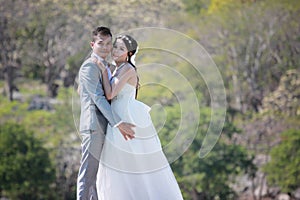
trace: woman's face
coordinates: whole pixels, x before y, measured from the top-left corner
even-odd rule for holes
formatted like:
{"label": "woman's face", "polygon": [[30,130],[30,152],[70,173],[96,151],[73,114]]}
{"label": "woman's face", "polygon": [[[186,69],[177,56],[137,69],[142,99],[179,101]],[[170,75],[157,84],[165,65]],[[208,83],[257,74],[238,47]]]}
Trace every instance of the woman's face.
{"label": "woman's face", "polygon": [[125,62],[127,58],[128,51],[125,44],[122,39],[117,39],[113,46],[112,55],[113,60],[116,62]]}

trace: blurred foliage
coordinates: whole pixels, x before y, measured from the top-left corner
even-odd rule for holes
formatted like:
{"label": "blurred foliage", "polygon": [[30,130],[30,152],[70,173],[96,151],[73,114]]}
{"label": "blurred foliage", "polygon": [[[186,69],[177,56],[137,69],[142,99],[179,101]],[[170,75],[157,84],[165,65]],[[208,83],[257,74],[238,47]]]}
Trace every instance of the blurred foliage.
{"label": "blurred foliage", "polygon": [[[58,196],[48,197],[44,199],[75,199],[77,171],[79,166],[80,154],[80,140],[75,128],[72,107],[72,88],[61,88],[57,98],[52,106],[52,110],[28,110],[29,106],[35,94],[25,102],[16,101],[10,102],[5,97],[0,97],[0,120],[1,127],[8,122],[13,122],[17,124],[22,124],[22,128],[28,130],[34,130],[30,134],[36,140],[40,141],[48,153],[51,160],[51,166],[53,166],[55,170],[54,175],[55,179],[52,183],[50,192]],[[23,84],[19,89],[26,94],[30,94],[27,84]],[[40,83],[37,81],[30,81],[30,85],[32,89],[38,88]],[[15,130],[14,134],[19,134],[19,132]],[[35,198],[28,198],[31,199],[39,199],[39,197]],[[50,184],[45,187],[49,189]],[[34,181],[35,177],[31,180]],[[45,98],[42,95],[41,98]],[[32,152],[33,155],[36,152]]]}
{"label": "blurred foliage", "polygon": [[50,159],[48,150],[44,148],[42,142],[34,137],[32,132],[26,130],[24,126],[9,122],[1,125],[0,130],[0,178],[0,190],[3,195],[11,199],[52,199],[56,196],[51,190],[53,189],[55,177],[55,170]]}
{"label": "blurred foliage", "polygon": [[280,186],[283,192],[290,193],[294,192],[298,187],[299,189],[300,177],[300,130],[289,130],[281,133],[281,142],[271,150],[270,155],[271,157],[270,162],[265,165],[263,169],[267,174],[268,183],[274,186]]}
{"label": "blurred foliage", "polygon": [[[231,135],[233,132],[238,133],[237,128],[232,124],[227,121],[225,124],[224,132],[225,136],[217,142],[212,151],[205,158],[200,158],[199,153],[204,137],[207,133],[207,128],[211,119],[210,118],[211,113],[209,108],[203,108],[201,114],[201,118],[199,129],[192,142],[185,153],[171,165],[173,169],[181,187],[185,199],[233,199],[237,197],[235,192],[228,183],[235,183],[235,177],[244,174],[248,174],[249,177],[253,177],[256,171],[256,167],[253,163],[253,155],[249,155],[246,149],[240,145],[232,144],[225,141],[232,141]],[[173,108],[178,114],[171,115],[169,120],[167,120],[166,124],[159,134],[160,137],[163,142],[169,142],[174,136],[175,132],[178,128],[178,121],[180,117],[178,112],[178,108]],[[231,134],[225,134],[228,130],[233,131]]]}
{"label": "blurred foliage", "polygon": [[178,29],[190,35],[194,38],[207,49],[214,59],[222,74],[226,87],[229,106],[234,108],[243,113],[250,111],[259,111],[263,97],[277,88],[281,76],[286,70],[298,68],[300,62],[298,54],[299,48],[299,23],[297,23],[300,13],[300,2],[295,0],[283,1],[278,0],[248,1],[230,0],[226,1],[212,0],[201,14],[196,15],[192,13],[184,15],[182,19],[174,20],[170,20],[170,26]]}
{"label": "blurred foliage", "polygon": [[[165,1],[155,0],[129,1],[59,0],[8,1],[0,0],[0,80],[1,93],[5,94],[7,84],[6,71],[8,66],[13,66],[16,71],[15,75],[10,77],[19,90],[14,97],[16,101],[10,102],[4,95],[0,97],[0,127],[10,121],[22,124],[23,130],[33,130],[32,134],[48,152],[56,172],[55,182],[51,188],[61,199],[75,199],[75,190],[77,173],[80,156],[80,141],[77,132],[79,110],[78,97],[72,90],[78,69],[90,50],[89,43],[91,31],[94,26],[103,25],[110,26],[114,35],[137,27],[167,27],[185,33],[204,47],[212,57],[221,73],[225,85],[228,104],[227,115],[221,137],[211,152],[204,158],[199,158],[199,152],[211,118],[211,98],[206,81],[211,81],[210,77],[202,77],[193,66],[181,57],[162,50],[148,49],[141,49],[136,59],[142,87],[137,98],[152,106],[151,114],[167,156],[179,150],[166,146],[177,136],[180,125],[186,133],[182,137],[189,145],[184,154],[172,163],[172,167],[182,189],[185,199],[233,199],[240,195],[234,189],[234,185],[240,185],[238,177],[247,176],[251,182],[256,178],[256,168],[253,164],[253,157],[271,150],[281,132],[291,128],[297,130],[299,118],[298,93],[299,61],[299,28],[300,2],[296,0],[178,0]],[[284,158],[294,158],[292,150],[278,153],[282,161],[276,159],[277,153],[271,153],[274,166],[267,165],[267,178],[279,185],[283,191],[290,191],[299,186],[293,184],[294,179],[283,175],[298,169],[294,162],[290,162]],[[148,44],[188,50],[185,54],[198,54],[197,50],[190,48],[177,39],[172,39],[165,35],[153,36],[154,40],[149,39]],[[51,106],[50,110],[29,110],[36,97]],[[185,115],[181,121],[181,108],[191,113],[200,108],[199,116]],[[283,168],[282,173],[273,172],[277,166],[282,166],[283,162],[289,168]],[[51,90],[53,84],[58,86],[57,96]],[[188,84],[183,84],[179,74],[186,78]],[[254,191],[260,183],[248,185]],[[295,79],[281,78],[291,73]],[[279,86],[282,79],[287,86]],[[281,177],[285,177],[291,182],[287,183]],[[279,106],[274,108],[274,103]]]}

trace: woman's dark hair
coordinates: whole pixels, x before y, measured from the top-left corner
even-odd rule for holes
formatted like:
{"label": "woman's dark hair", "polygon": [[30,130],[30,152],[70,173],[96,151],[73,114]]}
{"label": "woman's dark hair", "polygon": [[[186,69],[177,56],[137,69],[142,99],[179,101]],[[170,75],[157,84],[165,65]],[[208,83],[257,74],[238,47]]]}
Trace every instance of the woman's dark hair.
{"label": "woman's dark hair", "polygon": [[[133,66],[135,70],[137,70],[136,66],[133,64],[131,59],[134,54],[136,53],[138,45],[136,40],[130,36],[128,35],[121,35],[117,37],[116,38],[115,43],[117,39],[122,39],[122,40],[125,44],[126,47],[128,51],[127,58],[128,63],[129,63]],[[139,77],[137,77],[136,95],[137,98],[137,95],[139,87]]]}

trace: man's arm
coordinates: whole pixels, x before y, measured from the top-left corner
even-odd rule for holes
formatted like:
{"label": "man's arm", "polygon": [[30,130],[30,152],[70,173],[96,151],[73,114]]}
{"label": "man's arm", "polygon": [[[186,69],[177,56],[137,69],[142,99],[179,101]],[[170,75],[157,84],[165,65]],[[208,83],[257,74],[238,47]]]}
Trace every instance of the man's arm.
{"label": "man's arm", "polygon": [[99,71],[97,66],[93,63],[87,63],[82,67],[80,72],[81,86],[83,88],[87,91],[90,96],[95,104],[102,113],[112,127],[116,126],[117,125],[121,122],[121,119],[114,119],[111,109],[110,105],[106,99],[104,95],[104,92],[101,83],[99,79]]}
{"label": "man's arm", "polygon": [[99,78],[99,72],[97,67],[96,64],[92,63],[87,63],[86,65],[82,67],[80,72],[81,86],[81,90],[83,87],[85,88],[96,105],[106,118],[111,126],[113,127],[117,127],[120,131],[124,138],[126,140],[134,138],[134,131],[131,129],[136,126],[131,124],[120,121],[122,120],[117,116],[115,116],[119,118],[115,120],[112,113],[110,105],[106,99],[104,95],[104,92],[101,84]]}

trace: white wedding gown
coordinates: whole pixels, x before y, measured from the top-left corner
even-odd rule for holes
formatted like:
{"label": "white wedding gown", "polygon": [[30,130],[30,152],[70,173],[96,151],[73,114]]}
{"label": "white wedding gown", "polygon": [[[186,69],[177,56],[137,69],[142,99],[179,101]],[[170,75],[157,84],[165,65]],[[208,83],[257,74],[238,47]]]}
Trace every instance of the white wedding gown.
{"label": "white wedding gown", "polygon": [[179,200],[183,199],[177,182],[166,158],[163,152],[159,138],[151,120],[149,112],[150,108],[141,102],[135,99],[136,88],[131,85],[126,83],[117,96],[112,101],[111,106],[114,114],[119,115],[124,122],[129,122],[136,125],[135,132],[135,138],[131,140],[125,140],[117,128],[113,128],[108,125],[106,137],[101,157],[97,178],[97,189],[99,200]]}

